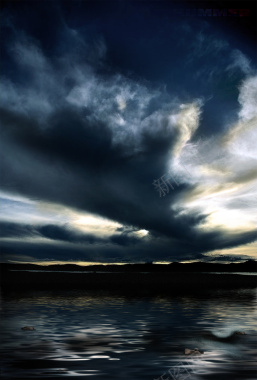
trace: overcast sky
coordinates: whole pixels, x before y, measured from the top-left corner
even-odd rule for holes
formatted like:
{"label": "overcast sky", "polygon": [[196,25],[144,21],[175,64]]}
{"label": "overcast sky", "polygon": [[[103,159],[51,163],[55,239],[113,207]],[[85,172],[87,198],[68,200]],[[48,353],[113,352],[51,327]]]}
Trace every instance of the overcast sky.
{"label": "overcast sky", "polygon": [[[233,10],[227,10],[229,2],[174,3],[135,1],[5,2],[1,10],[1,80],[0,84],[1,156],[0,202],[1,261],[48,262],[160,262],[202,260],[238,261],[257,258],[257,92],[255,2],[233,2]],[[205,15],[199,9],[218,8],[229,14],[217,17]],[[236,8],[248,9],[245,15],[233,16]],[[197,9],[196,13],[189,14],[188,9]]]}

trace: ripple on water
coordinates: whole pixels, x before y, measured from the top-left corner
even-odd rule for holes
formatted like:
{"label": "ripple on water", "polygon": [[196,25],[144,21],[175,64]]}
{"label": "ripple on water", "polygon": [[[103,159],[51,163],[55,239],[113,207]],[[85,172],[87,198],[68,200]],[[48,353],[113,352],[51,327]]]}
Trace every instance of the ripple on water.
{"label": "ripple on water", "polygon": [[[34,292],[32,297],[28,295],[5,298],[2,303],[1,338],[2,373],[5,378],[39,378],[43,379],[84,376],[94,379],[156,379],[166,372],[166,377],[188,371],[192,379],[247,380],[256,379],[256,359],[257,355],[256,338],[256,298],[254,289],[241,291],[221,291],[208,295],[171,297],[161,296],[142,298],[130,298],[112,295],[66,292],[62,294],[52,293]],[[192,348],[197,347],[205,352],[201,357],[188,357],[183,354],[185,347]],[[248,334],[231,341],[221,340],[237,330],[245,330]],[[27,325],[35,326],[36,331],[22,331],[21,328]],[[217,339],[211,339],[206,332],[214,335]]]}

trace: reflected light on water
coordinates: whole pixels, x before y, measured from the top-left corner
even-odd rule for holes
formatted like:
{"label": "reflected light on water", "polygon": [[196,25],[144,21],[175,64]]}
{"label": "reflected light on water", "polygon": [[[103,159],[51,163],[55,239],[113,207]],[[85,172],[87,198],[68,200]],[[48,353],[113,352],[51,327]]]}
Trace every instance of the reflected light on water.
{"label": "reflected light on water", "polygon": [[[165,372],[178,370],[179,365],[183,365],[190,374],[192,379],[249,380],[256,378],[256,357],[257,353],[256,342],[257,333],[256,324],[256,295],[254,289],[231,291],[220,291],[207,294],[174,296],[132,297],[92,292],[33,292],[29,294],[7,296],[2,299],[1,329],[0,334],[1,341],[2,371],[5,378],[39,378],[43,379],[84,376],[99,379],[152,380],[159,377]],[[191,357],[184,355],[184,349],[196,347],[205,352],[200,356]],[[27,325],[35,327],[36,331],[22,331],[21,328]],[[232,336],[236,330],[246,331],[248,335]]]}

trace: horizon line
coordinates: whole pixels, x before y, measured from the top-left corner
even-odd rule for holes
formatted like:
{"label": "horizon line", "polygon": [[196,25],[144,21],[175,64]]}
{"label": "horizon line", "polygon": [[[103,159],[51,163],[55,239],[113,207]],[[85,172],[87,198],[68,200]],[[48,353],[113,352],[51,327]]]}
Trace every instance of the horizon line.
{"label": "horizon line", "polygon": [[130,265],[158,265],[181,264],[194,264],[198,263],[209,264],[241,264],[245,263],[249,261],[256,262],[256,260],[252,259],[248,259],[243,261],[225,261],[227,260],[216,262],[218,261],[204,261],[198,260],[186,261],[160,262],[128,262],[124,263],[116,262],[112,263],[100,262],[90,262],[72,261],[74,262],[68,261],[52,261],[54,262],[48,261],[41,262],[39,261],[35,262],[23,261],[25,262],[10,260],[6,262],[0,262],[0,264],[9,264],[14,265],[18,264],[33,265],[45,266],[56,265],[66,265],[89,266],[108,266],[113,265],[117,266]]}

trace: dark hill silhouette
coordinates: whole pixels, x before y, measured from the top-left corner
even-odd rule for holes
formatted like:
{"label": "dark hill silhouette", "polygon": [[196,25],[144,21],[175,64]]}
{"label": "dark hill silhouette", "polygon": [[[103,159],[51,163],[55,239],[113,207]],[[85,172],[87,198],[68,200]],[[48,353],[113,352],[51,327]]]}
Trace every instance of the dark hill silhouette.
{"label": "dark hill silhouette", "polygon": [[[15,292],[25,290],[47,289],[50,290],[78,289],[109,290],[135,293],[142,292],[149,294],[153,294],[161,292],[175,293],[184,292],[198,292],[213,289],[228,288],[232,289],[239,288],[255,288],[257,285],[256,276],[232,274],[231,272],[257,272],[256,267],[256,262],[252,260],[242,263],[221,264],[200,262],[191,264],[173,263],[168,265],[160,264],[127,264],[122,266],[118,265],[106,265],[81,266],[73,264],[55,265],[44,266],[33,264],[13,264],[7,263],[1,264],[1,289],[5,292]],[[222,274],[216,274],[211,272],[222,272]],[[223,272],[230,272],[229,275]]]}
{"label": "dark hill silhouette", "polygon": [[117,265],[113,264],[109,265],[98,265],[82,266],[75,264],[57,264],[49,265],[14,263],[0,263],[1,271],[12,270],[30,270],[53,271],[89,271],[96,272],[94,271],[109,272],[257,272],[257,261],[253,260],[248,260],[242,263],[230,263],[226,264],[201,262],[185,263],[174,262],[169,264],[155,264],[151,263],[139,264],[133,264]]}

